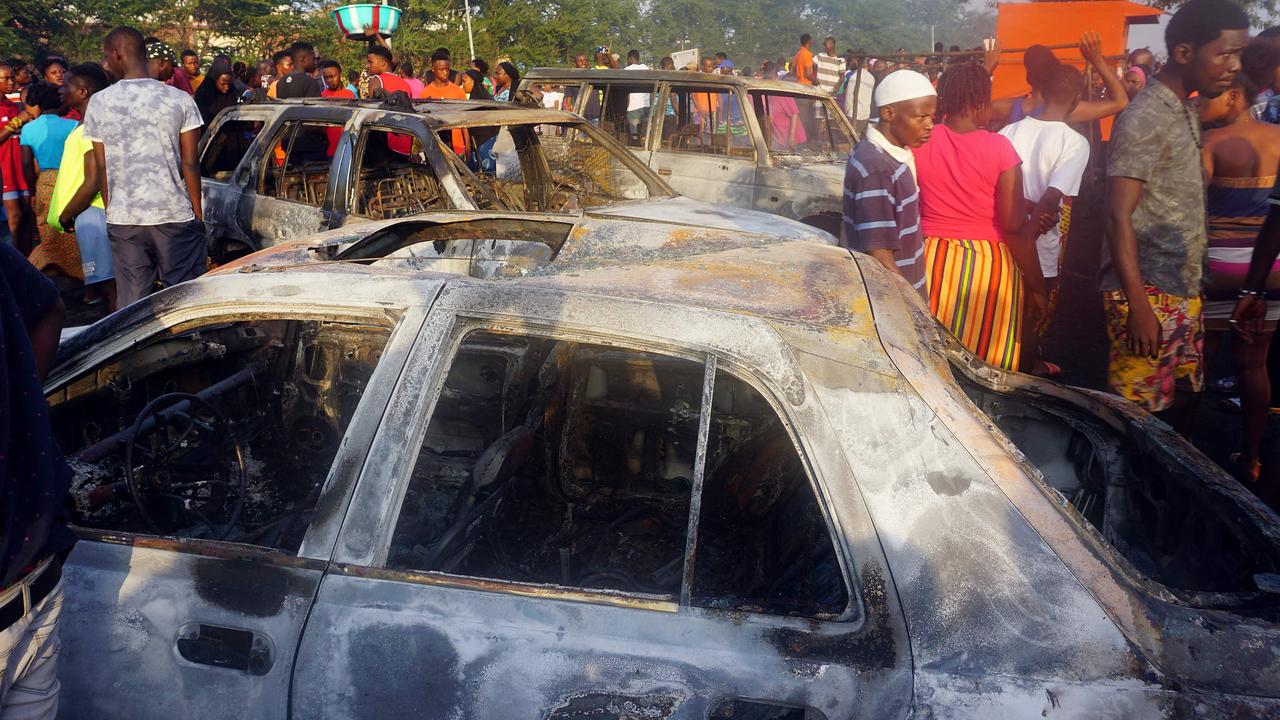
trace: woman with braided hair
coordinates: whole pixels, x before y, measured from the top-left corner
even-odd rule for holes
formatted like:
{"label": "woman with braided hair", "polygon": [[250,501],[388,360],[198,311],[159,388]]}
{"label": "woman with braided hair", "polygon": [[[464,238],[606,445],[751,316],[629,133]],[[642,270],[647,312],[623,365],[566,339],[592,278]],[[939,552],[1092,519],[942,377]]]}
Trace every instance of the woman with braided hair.
{"label": "woman with braided hair", "polygon": [[964,63],[948,68],[939,81],[937,110],[941,120],[927,143],[914,150],[920,194],[921,231],[925,237],[925,264],[930,310],[967,347],[990,364],[1017,371],[1020,356],[1024,303],[1030,301],[1030,319],[1042,316],[1046,303],[1044,281],[1033,242],[1023,228],[1025,217],[1022,195],[1021,160],[1009,139],[985,130],[991,111],[991,82],[986,70],[977,63]]}

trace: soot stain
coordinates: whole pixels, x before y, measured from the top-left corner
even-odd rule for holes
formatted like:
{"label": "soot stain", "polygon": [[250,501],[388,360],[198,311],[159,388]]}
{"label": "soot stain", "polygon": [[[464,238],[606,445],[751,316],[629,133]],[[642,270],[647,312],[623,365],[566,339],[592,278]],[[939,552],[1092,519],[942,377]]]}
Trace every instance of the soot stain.
{"label": "soot stain", "polygon": [[193,576],[196,593],[202,600],[225,609],[256,617],[272,617],[281,611],[290,592],[290,570],[283,568],[246,561],[210,558],[197,560],[194,565]]}
{"label": "soot stain", "polygon": [[350,650],[352,661],[351,687],[360,689],[356,716],[363,717],[408,718],[429,715],[435,717],[449,717],[451,711],[458,711],[461,703],[461,685],[458,681],[459,657],[451,642],[443,633],[428,626],[407,625],[374,625],[360,627],[350,635]]}
{"label": "soot stain", "polygon": [[970,486],[970,480],[962,475],[951,475],[938,471],[930,471],[926,476],[926,480],[936,494],[950,496],[961,495]]}

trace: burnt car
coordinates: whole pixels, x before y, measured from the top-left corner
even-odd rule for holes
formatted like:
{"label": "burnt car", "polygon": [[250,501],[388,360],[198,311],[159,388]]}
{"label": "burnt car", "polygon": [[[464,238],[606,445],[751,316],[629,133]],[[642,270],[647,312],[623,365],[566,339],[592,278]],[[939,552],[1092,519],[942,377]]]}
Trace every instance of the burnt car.
{"label": "burnt car", "polygon": [[548,105],[576,112],[612,136],[663,177],[681,194],[700,200],[773,213],[838,233],[841,214],[844,168],[856,137],[854,127],[828,92],[794,83],[703,73],[651,70],[585,70],[558,68],[534,68],[522,78],[520,88]]}
{"label": "burnt car", "polygon": [[253,103],[232,107],[215,118],[203,136],[200,155],[205,221],[214,258],[220,260],[358,222],[399,218],[424,213],[485,210],[573,216],[604,214],[697,227],[707,226],[798,239],[818,239],[813,229],[765,214],[720,207],[679,196],[656,174],[623,149],[611,137],[570,113],[524,108],[497,102],[418,101],[412,106],[390,106],[378,102],[313,99]]}
{"label": "burnt car", "polygon": [[417,216],[350,238],[335,230],[308,247],[279,248],[145,298],[65,342],[47,388],[53,426],[73,465],[77,545],[67,561],[60,667],[66,718],[725,718],[1276,717],[1280,712],[1280,519],[1162,423],[1117,398],[1000,370],[982,363],[940,328],[916,294],[872,259],[835,247],[706,229],[690,237],[669,228],[651,237],[581,233],[570,223],[476,213],[466,217]]}

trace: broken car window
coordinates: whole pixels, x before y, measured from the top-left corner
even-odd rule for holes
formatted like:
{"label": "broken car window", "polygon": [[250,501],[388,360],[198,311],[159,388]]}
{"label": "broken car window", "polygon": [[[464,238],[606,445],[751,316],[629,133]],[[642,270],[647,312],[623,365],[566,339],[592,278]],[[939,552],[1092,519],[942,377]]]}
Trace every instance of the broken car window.
{"label": "broken car window", "polygon": [[651,104],[657,100],[656,83],[629,84],[601,82],[588,84],[588,94],[583,114],[592,123],[627,147],[642,148],[646,147]]}
{"label": "broken car window", "polygon": [[[705,372],[704,363],[651,353],[547,338],[475,332],[465,336],[448,372],[418,456],[391,543],[388,563],[392,568],[442,572],[481,578],[642,593],[675,599],[681,591]],[[756,388],[724,372],[716,372],[690,598],[694,606],[819,619],[838,618],[850,599],[832,536],[803,463],[785,424]]]}
{"label": "broken car window", "polygon": [[413,215],[427,211],[448,209],[450,204],[434,170],[420,148],[410,154],[401,153],[396,149],[404,135],[373,127],[364,131],[357,166],[359,170],[355,190],[354,213],[362,217],[377,219],[388,219]]}
{"label": "broken car window", "polygon": [[991,388],[953,365],[953,375],[972,401],[1040,471],[1043,481],[1139,573],[1159,583],[1194,606],[1254,606],[1268,579],[1280,571],[1280,563],[1267,532],[1206,481],[1199,468],[1171,467],[1149,448],[1156,441],[1143,434],[1119,432],[1105,417],[1035,393]]}
{"label": "broken car window", "polygon": [[787,429],[765,398],[751,385],[723,371],[716,372],[691,598],[695,606],[832,620],[842,614],[848,605],[848,594],[830,532],[801,459]]}
{"label": "broken car window", "polygon": [[228,181],[247,153],[250,146],[261,130],[264,123],[260,121],[228,120],[220,125],[217,132],[206,145],[201,161],[201,173],[204,178],[220,181]]}
{"label": "broken car window", "polygon": [[[612,144],[606,145],[593,139],[600,131],[579,123],[469,127],[472,144],[463,160],[478,182],[483,184],[505,209],[518,211],[563,212],[611,205],[624,201],[661,197],[618,155],[623,151]],[[563,136],[547,138],[548,129],[557,127],[566,131]]]}
{"label": "broken car window", "polygon": [[739,96],[735,88],[717,88],[712,86],[676,87],[669,89],[660,126],[661,146],[664,150],[726,156],[755,157],[749,129],[745,121]]}
{"label": "broken car window", "polygon": [[317,207],[323,206],[329,177],[331,160],[336,144],[331,142],[330,133],[336,129],[340,136],[341,124],[331,123],[287,121],[269,146],[262,165],[259,194]]}
{"label": "broken car window", "polygon": [[821,99],[783,92],[752,90],[750,96],[753,110],[763,131],[771,156],[802,159],[823,162],[841,162],[847,159],[853,145],[852,138],[846,131],[839,109],[830,98]]}
{"label": "broken car window", "polygon": [[390,334],[390,327],[337,322],[256,319],[201,327],[152,338],[78,376],[49,397],[54,430],[75,474],[72,489],[75,525],[103,530],[231,541],[295,552],[299,547],[334,456]]}
{"label": "broken car window", "polygon": [[483,578],[652,594],[674,598],[680,592],[704,372],[702,363],[652,353],[544,338],[475,332],[465,336],[448,371],[416,462],[392,541],[388,563],[393,568],[436,571]]}

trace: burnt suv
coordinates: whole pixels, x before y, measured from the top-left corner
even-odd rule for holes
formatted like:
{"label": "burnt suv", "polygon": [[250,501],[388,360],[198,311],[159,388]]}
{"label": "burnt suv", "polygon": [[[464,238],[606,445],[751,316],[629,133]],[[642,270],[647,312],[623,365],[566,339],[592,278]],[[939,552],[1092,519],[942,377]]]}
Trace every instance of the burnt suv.
{"label": "burnt suv", "polygon": [[841,215],[843,168],[852,148],[856,131],[828,92],[794,83],[701,73],[637,70],[584,70],[537,67],[523,78],[520,88],[548,106],[574,111],[612,136],[665,178],[676,191],[695,199],[777,214],[837,233]]}
{"label": "burnt suv", "polygon": [[600,129],[567,112],[517,107],[507,103],[420,101],[409,107],[392,108],[379,103],[317,99],[244,104],[224,111],[210,125],[200,145],[205,221],[211,240],[211,253],[218,259],[306,237],[314,233],[361,221],[394,219],[424,213],[477,210],[574,216],[593,214],[833,243],[833,239],[804,225],[761,213],[732,212],[677,195],[662,179]]}

